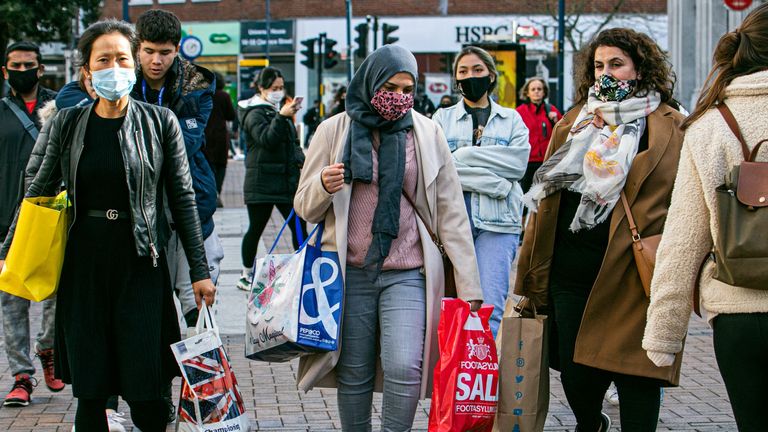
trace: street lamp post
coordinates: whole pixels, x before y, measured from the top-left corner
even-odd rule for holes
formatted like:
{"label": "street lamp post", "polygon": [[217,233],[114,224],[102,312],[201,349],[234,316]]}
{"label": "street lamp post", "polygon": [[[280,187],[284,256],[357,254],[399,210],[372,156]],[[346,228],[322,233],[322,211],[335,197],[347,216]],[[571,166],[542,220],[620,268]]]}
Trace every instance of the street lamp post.
{"label": "street lamp post", "polygon": [[557,105],[560,110],[564,110],[564,56],[565,34],[565,0],[559,0],[558,11],[558,45],[557,50],[558,60],[557,58],[558,66],[558,96]]}
{"label": "street lamp post", "polygon": [[270,0],[266,0],[266,4],[265,5],[266,9],[265,18],[266,36],[265,55],[266,60],[269,62],[270,58],[270,36],[271,31],[270,29],[271,25]]}
{"label": "street lamp post", "polygon": [[129,0],[122,0],[122,9],[123,21],[128,22],[130,22],[129,9]]}
{"label": "street lamp post", "polygon": [[352,30],[351,26],[352,12],[352,0],[346,0],[346,4],[347,46],[347,81],[350,82],[354,71],[354,57],[352,47],[352,38],[351,34]]}

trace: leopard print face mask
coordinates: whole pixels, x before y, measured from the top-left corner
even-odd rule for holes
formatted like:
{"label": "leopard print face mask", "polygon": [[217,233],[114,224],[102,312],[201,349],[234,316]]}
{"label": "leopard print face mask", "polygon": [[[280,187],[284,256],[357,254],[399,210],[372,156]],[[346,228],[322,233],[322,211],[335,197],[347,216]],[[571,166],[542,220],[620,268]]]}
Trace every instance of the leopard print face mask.
{"label": "leopard print face mask", "polygon": [[390,121],[396,121],[403,117],[414,105],[414,98],[412,93],[399,93],[379,89],[371,100],[372,105],[383,119]]}

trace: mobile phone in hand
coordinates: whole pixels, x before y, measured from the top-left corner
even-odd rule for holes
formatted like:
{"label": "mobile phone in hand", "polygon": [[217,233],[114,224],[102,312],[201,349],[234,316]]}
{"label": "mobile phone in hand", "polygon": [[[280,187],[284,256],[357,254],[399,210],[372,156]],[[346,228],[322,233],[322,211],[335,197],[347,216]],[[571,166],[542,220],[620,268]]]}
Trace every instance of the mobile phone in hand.
{"label": "mobile phone in hand", "polygon": [[294,102],[293,102],[296,107],[300,107],[304,99],[305,98],[301,96],[297,96],[294,100]]}

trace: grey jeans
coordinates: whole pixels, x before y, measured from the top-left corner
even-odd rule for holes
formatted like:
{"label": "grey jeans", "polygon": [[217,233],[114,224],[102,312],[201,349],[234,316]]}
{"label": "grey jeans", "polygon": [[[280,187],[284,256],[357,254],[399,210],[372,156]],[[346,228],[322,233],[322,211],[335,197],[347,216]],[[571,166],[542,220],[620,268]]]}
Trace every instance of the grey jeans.
{"label": "grey jeans", "polygon": [[[4,292],[0,292],[0,305],[2,309],[2,314],[5,350],[9,363],[10,371],[13,376],[20,374],[34,375],[35,369],[30,354],[30,324],[29,315],[30,301]],[[42,302],[43,312],[41,327],[36,339],[35,351],[53,349],[56,298],[54,297]]]}
{"label": "grey jeans", "polygon": [[[170,274],[171,284],[180,301],[183,315],[197,308],[190,275],[189,273],[190,269],[182,244],[176,232],[177,231],[173,231],[169,239],[166,251],[166,255]],[[217,284],[218,278],[220,271],[220,264],[224,256],[224,252],[218,235],[215,229],[204,242],[204,246],[209,270],[213,283]]]}
{"label": "grey jeans", "polygon": [[336,369],[338,383],[338,401],[342,430],[346,432],[366,432],[372,430],[371,419],[372,404],[378,354],[380,354],[384,378],[381,431],[410,431],[418,404],[420,393],[426,317],[426,295],[425,278],[419,269],[384,271],[375,281],[371,281],[363,270],[349,266],[346,272],[346,288],[343,314],[340,357]]}

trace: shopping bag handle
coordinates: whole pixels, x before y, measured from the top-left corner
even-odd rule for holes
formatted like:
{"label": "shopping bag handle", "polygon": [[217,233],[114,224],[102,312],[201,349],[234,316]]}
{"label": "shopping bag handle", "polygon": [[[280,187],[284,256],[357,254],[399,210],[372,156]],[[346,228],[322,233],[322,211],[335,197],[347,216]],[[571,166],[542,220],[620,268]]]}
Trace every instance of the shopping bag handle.
{"label": "shopping bag handle", "polygon": [[519,300],[517,304],[513,308],[515,312],[522,316],[531,309],[533,313],[533,316],[537,316],[538,314],[535,304],[528,297],[522,296]]}
{"label": "shopping bag handle", "polygon": [[278,233],[278,234],[269,251],[269,254],[272,254],[278,243],[286,227],[292,218],[294,220],[295,230],[299,244],[302,245],[306,242],[303,236],[300,219],[293,208],[292,209]]}
{"label": "shopping bag handle", "polygon": [[214,330],[218,334],[219,329],[212,312],[210,307],[205,305],[199,310],[199,314],[195,329],[197,334],[203,333],[202,332],[207,329]]}
{"label": "shopping bag handle", "polygon": [[300,252],[309,242],[312,237],[316,234],[315,241],[315,248],[320,246],[324,229],[324,222],[317,224],[313,230],[304,239],[301,235],[301,229],[299,219],[292,209],[291,215],[286,220],[279,232],[268,253],[268,254],[272,254],[278,243],[286,226],[291,217],[295,216],[295,218],[300,247],[296,252]]}

